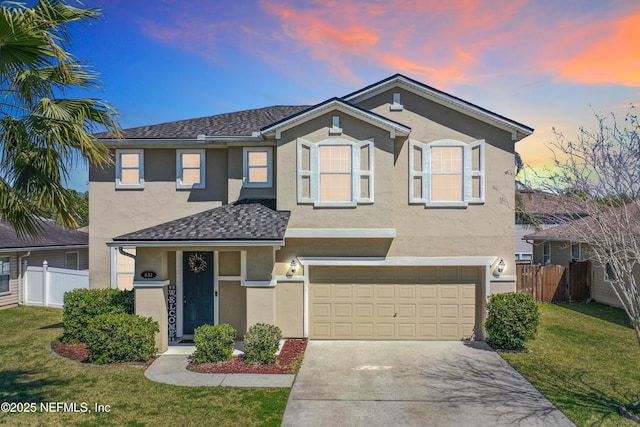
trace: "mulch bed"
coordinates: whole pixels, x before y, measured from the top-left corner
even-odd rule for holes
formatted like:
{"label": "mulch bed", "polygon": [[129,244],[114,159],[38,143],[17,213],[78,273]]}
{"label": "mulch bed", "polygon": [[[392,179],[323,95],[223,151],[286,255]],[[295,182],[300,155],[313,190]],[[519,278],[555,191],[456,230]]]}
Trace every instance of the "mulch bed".
{"label": "mulch bed", "polygon": [[[247,374],[287,374],[292,372],[303,356],[307,345],[307,340],[303,339],[287,339],[277,359],[276,363],[264,365],[252,365],[244,362],[243,356],[234,356],[231,361],[212,363],[190,363],[187,368],[192,371],[204,373]],[[73,344],[57,341],[52,344],[52,350],[57,354],[63,357],[85,363],[89,363],[86,344],[82,343],[78,344]],[[126,364],[147,367],[157,358],[154,358],[146,362],[132,362]]]}
{"label": "mulch bed", "polygon": [[307,340],[301,339],[287,339],[275,363],[264,365],[254,365],[246,363],[242,356],[235,356],[229,361],[214,363],[190,363],[187,368],[192,371],[204,373],[246,374],[284,374],[293,373],[296,364],[300,363],[307,345]]}

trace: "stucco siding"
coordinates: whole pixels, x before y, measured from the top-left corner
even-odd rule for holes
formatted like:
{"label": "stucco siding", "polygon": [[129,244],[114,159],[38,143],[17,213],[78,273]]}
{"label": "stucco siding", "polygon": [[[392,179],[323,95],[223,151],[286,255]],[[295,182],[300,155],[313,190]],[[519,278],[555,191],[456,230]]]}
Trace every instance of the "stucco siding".
{"label": "stucco siding", "polygon": [[206,189],[177,190],[175,181],[176,173],[176,148],[152,149],[144,150],[145,178],[144,190],[115,190],[115,170],[113,166],[102,169],[90,168],[90,194],[97,195],[90,198],[90,239],[89,262],[91,266],[90,284],[91,288],[102,288],[111,286],[111,251],[105,244],[117,236],[217,207],[227,203],[227,161],[228,154],[226,149],[206,149]]}

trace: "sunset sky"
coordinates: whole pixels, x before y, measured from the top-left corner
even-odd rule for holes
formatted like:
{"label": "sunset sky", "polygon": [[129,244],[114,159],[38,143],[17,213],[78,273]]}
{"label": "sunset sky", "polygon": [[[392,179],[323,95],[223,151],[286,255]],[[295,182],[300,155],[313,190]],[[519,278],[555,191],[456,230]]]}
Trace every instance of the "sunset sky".
{"label": "sunset sky", "polygon": [[[84,0],[84,5],[103,9],[102,20],[73,30],[71,50],[80,58],[89,61],[101,74],[104,87],[91,95],[109,100],[120,112],[122,128],[126,128],[272,105],[314,104],[335,96],[342,96],[398,72],[536,129],[535,133],[515,146],[526,163],[537,168],[550,161],[550,152],[544,144],[554,139],[553,127],[573,137],[580,126],[595,127],[594,115],[612,112],[622,117],[632,105],[640,105],[640,0],[494,0],[490,1],[458,0],[328,0],[306,1],[262,0]],[[84,191],[88,180],[85,168],[80,167],[69,185]]]}

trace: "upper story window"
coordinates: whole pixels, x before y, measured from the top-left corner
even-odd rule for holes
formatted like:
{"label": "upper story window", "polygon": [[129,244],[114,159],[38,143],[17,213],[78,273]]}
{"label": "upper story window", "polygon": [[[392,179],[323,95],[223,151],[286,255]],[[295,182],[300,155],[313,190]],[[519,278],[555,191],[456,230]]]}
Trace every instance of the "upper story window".
{"label": "upper story window", "polygon": [[410,141],[409,150],[410,175],[409,180],[409,203],[423,203],[427,206],[442,207],[463,207],[475,203],[484,203],[484,141],[480,140],[469,144],[453,140],[442,140],[427,144],[415,141]]}
{"label": "upper story window", "polygon": [[0,257],[0,294],[10,292],[10,257]]}
{"label": "upper story window", "polygon": [[116,189],[144,189],[144,151],[141,149],[118,149],[116,152]]}
{"label": "upper story window", "polygon": [[298,203],[312,203],[316,206],[355,206],[359,203],[373,203],[373,157],[374,145],[372,139],[356,143],[340,138],[332,138],[316,144],[300,139],[297,143],[297,197]]}
{"label": "upper story window", "polygon": [[243,153],[243,166],[244,186],[249,188],[272,187],[273,165],[272,152],[272,148],[269,147],[265,148],[244,148]]}
{"label": "upper story window", "polygon": [[176,187],[179,189],[200,189],[205,188],[205,149],[177,149],[176,164]]}

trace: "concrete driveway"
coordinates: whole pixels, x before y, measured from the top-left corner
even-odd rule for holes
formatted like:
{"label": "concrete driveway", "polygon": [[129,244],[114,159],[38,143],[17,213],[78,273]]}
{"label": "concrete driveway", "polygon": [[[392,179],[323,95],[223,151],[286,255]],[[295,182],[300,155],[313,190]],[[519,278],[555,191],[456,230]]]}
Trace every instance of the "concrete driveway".
{"label": "concrete driveway", "polygon": [[483,342],[411,342],[389,341],[309,341],[303,365],[294,383],[283,419],[283,426],[368,426],[574,426],[571,422],[529,383]]}

